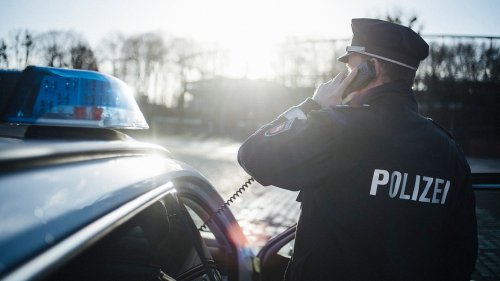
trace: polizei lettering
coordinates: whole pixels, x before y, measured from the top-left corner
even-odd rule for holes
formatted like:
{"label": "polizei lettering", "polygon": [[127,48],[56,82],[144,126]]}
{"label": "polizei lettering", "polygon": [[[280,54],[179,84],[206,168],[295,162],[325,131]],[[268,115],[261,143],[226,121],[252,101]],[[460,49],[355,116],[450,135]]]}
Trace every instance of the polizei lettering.
{"label": "polizei lettering", "polygon": [[390,198],[394,198],[402,200],[409,200],[434,204],[445,204],[450,186],[450,180],[448,180],[420,175],[416,175],[410,177],[408,173],[404,173],[397,171],[390,172],[382,169],[375,169],[373,175],[370,190],[370,195],[376,196],[382,189],[386,192]]}

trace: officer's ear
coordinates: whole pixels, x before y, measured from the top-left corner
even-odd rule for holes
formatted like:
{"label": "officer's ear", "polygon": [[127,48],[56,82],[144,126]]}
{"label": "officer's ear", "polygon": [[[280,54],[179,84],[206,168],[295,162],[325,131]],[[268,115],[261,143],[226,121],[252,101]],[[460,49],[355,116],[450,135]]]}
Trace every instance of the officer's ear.
{"label": "officer's ear", "polygon": [[370,62],[374,67],[375,72],[376,76],[375,75],[375,80],[380,80],[386,82],[388,81],[388,77],[387,76],[384,68],[382,63],[381,63],[379,59],[375,58],[370,58]]}

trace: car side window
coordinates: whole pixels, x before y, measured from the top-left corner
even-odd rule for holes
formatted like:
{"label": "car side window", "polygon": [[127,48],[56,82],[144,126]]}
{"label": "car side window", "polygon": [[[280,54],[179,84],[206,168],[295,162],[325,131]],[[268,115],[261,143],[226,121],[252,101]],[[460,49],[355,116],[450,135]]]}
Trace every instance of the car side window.
{"label": "car side window", "polygon": [[65,265],[51,276],[47,280],[219,280],[217,271],[210,269],[211,276],[207,279],[207,264],[211,257],[194,227],[190,228],[190,224],[194,224],[178,202],[174,194],[169,194],[151,205],[131,218]]}

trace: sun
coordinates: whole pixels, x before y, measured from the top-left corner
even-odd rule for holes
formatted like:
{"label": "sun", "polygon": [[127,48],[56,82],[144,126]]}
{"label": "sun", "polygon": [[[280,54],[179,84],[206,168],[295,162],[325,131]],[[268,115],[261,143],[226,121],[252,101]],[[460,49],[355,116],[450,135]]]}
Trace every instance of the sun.
{"label": "sun", "polygon": [[332,8],[332,4],[326,0],[275,0],[271,1],[267,0],[215,0],[211,1],[191,0],[182,0],[168,4],[170,11],[177,11],[168,15],[168,24],[164,27],[175,30],[179,34],[216,45],[218,49],[223,50],[225,55],[224,76],[241,77],[253,79],[260,78],[273,78],[276,64],[285,54],[279,52],[279,44],[283,42],[288,38],[317,39],[332,38],[344,30],[350,30],[348,15],[343,12],[347,8],[342,4],[337,4]]}
{"label": "sun", "polygon": [[274,70],[273,65],[278,58],[278,54],[276,51],[277,42],[265,40],[264,38],[256,36],[257,37],[235,38],[234,37],[225,39],[218,41],[221,47],[226,50],[226,57],[227,59],[225,63],[226,75],[232,77],[255,79],[261,79],[272,78]]}
{"label": "sun", "polygon": [[211,19],[206,21],[200,20],[206,24],[197,27],[200,32],[208,39],[214,41],[218,47],[225,52],[226,61],[225,62],[226,76],[237,77],[242,77],[251,79],[264,78],[271,78],[273,71],[273,64],[277,57],[276,46],[286,35],[286,31],[282,27],[283,22],[277,21],[276,15],[279,15],[278,7],[271,2],[260,0],[255,0],[242,3],[241,1],[221,1],[209,2],[215,5],[205,7],[211,14]]}

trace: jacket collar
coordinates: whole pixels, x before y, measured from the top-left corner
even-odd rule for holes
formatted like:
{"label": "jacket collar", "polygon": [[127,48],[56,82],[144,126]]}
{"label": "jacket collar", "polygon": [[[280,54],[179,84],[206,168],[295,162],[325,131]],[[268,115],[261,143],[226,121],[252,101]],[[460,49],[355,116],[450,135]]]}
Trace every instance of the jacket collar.
{"label": "jacket collar", "polygon": [[358,104],[364,104],[373,105],[382,104],[388,106],[394,105],[405,106],[415,111],[418,111],[418,105],[415,98],[413,91],[404,84],[406,83],[396,82],[390,82],[373,88],[369,90],[365,95],[355,102]]}

